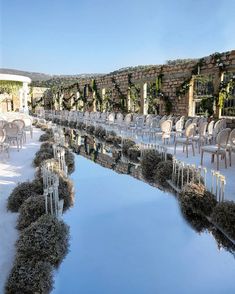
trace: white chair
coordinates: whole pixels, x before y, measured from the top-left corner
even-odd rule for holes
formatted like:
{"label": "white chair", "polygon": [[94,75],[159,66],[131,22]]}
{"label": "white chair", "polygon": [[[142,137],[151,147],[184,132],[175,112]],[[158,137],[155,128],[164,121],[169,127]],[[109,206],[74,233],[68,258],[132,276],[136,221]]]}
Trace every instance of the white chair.
{"label": "white chair", "polygon": [[165,120],[167,121],[163,121],[160,126],[161,126],[162,138],[163,144],[167,143],[165,142],[169,143],[171,137],[172,125],[172,120]]}
{"label": "white chair", "polygon": [[185,133],[185,137],[177,138],[176,137],[174,148],[174,154],[176,154],[176,150],[177,144],[182,144],[183,146],[183,152],[184,150],[184,146],[186,146],[186,154],[188,158],[188,146],[190,146],[191,144],[192,148],[193,156],[195,155],[194,146],[193,137],[195,133],[196,124],[194,123],[192,123],[186,128]]}
{"label": "white chair", "polygon": [[23,141],[26,142],[26,134],[24,128],[25,130],[25,123],[23,119],[16,119],[11,122],[14,123],[18,125],[19,129],[18,135],[21,136],[22,136]]}
{"label": "white chair", "polygon": [[175,142],[175,138],[179,136],[182,136],[183,132],[184,118],[185,117],[181,117],[180,119],[176,121],[175,126],[175,133],[174,140]]}
{"label": "white chair", "polygon": [[186,130],[188,126],[192,123],[192,119],[188,118],[190,119],[187,119],[185,123],[184,127]]}
{"label": "white chair", "polygon": [[193,141],[197,143],[199,151],[200,154],[200,150],[201,146],[205,144],[206,140],[206,131],[208,123],[206,122],[201,122],[198,129],[198,135],[194,136],[192,139]]}
{"label": "white chair", "polygon": [[2,128],[0,128],[0,150],[1,152],[5,152],[5,150],[8,154],[8,159],[9,157],[9,143],[6,142],[6,131]]}
{"label": "white chair", "polygon": [[225,164],[225,168],[227,168],[227,158],[226,153],[228,146],[227,147],[229,136],[231,129],[227,128],[219,132],[216,139],[216,145],[212,145],[204,146],[201,148],[201,165],[203,165],[203,157],[204,153],[209,153],[212,155],[211,160],[213,162],[214,162],[214,158],[216,155],[217,161],[217,170],[219,170],[219,157],[224,158]]}
{"label": "white chair", "polygon": [[206,139],[207,137],[207,143],[211,142],[211,141],[213,137],[213,130],[214,126],[214,122],[213,120],[209,122],[207,128]]}
{"label": "white chair", "polygon": [[5,123],[4,129],[6,133],[6,142],[10,144],[16,142],[17,144],[17,149],[19,152],[19,142],[22,149],[22,142],[23,138],[22,133],[19,132],[19,128],[17,124],[10,122],[6,124]]}
{"label": "white chair", "polygon": [[229,137],[228,144],[229,157],[230,167],[232,164],[232,152],[235,151],[235,129],[233,129],[230,133]]}

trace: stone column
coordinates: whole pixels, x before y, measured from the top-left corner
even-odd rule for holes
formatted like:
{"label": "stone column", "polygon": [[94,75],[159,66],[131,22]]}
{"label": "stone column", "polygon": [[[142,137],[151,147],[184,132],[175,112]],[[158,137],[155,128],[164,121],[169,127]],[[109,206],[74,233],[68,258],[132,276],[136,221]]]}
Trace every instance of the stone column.
{"label": "stone column", "polygon": [[93,98],[93,112],[96,112],[96,94],[94,90],[92,94]]}
{"label": "stone column", "polygon": [[19,112],[29,113],[28,112],[28,98],[29,90],[28,83],[24,82],[23,81],[23,86],[20,90],[20,105]]}
{"label": "stone column", "polygon": [[105,110],[104,107],[104,102],[106,93],[106,89],[104,87],[102,90],[102,112],[105,112],[106,108],[106,104],[105,106]]}
{"label": "stone column", "polygon": [[147,83],[144,83],[143,86],[143,114],[146,115],[148,114],[148,104],[147,89]]}
{"label": "stone column", "polygon": [[[190,82],[189,93],[184,96],[186,97],[186,95],[188,95],[188,112],[188,116],[194,116],[195,114],[195,102],[193,98],[193,94],[194,86],[193,88],[194,83],[194,79],[192,78]],[[187,98],[185,98],[183,99],[186,99],[187,102]]]}
{"label": "stone column", "polygon": [[127,96],[127,111],[130,112],[131,110],[131,100],[130,93],[130,89],[128,89]]}

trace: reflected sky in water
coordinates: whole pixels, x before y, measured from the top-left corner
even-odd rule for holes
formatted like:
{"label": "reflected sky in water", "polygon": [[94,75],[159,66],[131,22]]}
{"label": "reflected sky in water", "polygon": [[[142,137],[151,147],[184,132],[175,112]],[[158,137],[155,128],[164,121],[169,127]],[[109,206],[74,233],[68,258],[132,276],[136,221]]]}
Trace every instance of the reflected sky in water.
{"label": "reflected sky in water", "polygon": [[64,215],[65,221],[70,225],[71,243],[70,252],[55,275],[55,285],[54,294],[79,294],[154,294],[158,293],[187,294],[201,293],[226,294],[235,293],[235,260],[232,254],[224,250],[218,250],[217,244],[211,234],[207,233],[198,234],[185,222],[179,210],[177,200],[171,195],[163,192],[131,177],[126,175],[120,175],[111,170],[102,167],[86,159],[76,155],[76,170],[72,177],[75,184],[76,194],[76,202],[74,207]]}

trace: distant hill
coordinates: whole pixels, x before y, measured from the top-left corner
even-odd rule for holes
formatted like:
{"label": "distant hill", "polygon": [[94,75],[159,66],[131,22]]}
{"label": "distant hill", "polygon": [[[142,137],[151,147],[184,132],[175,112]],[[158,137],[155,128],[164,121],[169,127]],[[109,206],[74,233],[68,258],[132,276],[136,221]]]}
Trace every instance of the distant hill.
{"label": "distant hill", "polygon": [[45,87],[49,87],[72,84],[78,81],[79,79],[84,78],[90,78],[98,76],[102,74],[86,74],[66,75],[52,75],[41,73],[33,72],[18,70],[14,69],[0,68],[0,73],[13,74],[17,75],[21,75],[29,77],[32,81],[32,86]]}

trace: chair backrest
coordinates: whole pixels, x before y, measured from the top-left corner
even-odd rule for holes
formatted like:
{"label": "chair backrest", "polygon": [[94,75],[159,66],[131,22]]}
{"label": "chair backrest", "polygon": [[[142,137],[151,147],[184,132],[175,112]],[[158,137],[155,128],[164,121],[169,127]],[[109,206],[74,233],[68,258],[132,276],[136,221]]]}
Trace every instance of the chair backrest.
{"label": "chair backrest", "polygon": [[87,110],[84,114],[85,119],[88,119],[90,114]]}
{"label": "chair backrest", "polygon": [[25,124],[24,120],[20,119],[16,119],[11,122],[14,123],[18,125],[19,129],[19,130],[23,130],[25,126]]}
{"label": "chair backrest", "polygon": [[4,129],[6,132],[6,136],[16,136],[19,132],[19,127],[16,123],[10,122],[9,122],[4,125]]}
{"label": "chair backrest", "polygon": [[214,125],[214,129],[218,128],[220,123],[221,123],[221,120],[219,120],[215,122]]}
{"label": "chair backrest", "polygon": [[181,119],[180,119],[176,122],[175,126],[175,130],[178,131],[182,131],[183,127],[183,124]]}
{"label": "chair backrest", "polygon": [[1,128],[5,127],[3,126],[8,122],[4,120],[0,120],[0,128]]}
{"label": "chair backrest", "polygon": [[153,120],[153,116],[152,115],[148,115],[146,116],[145,125],[149,127],[151,124]]}
{"label": "chair backrest", "polygon": [[200,136],[205,136],[206,135],[206,131],[208,123],[206,122],[201,122],[199,126],[198,132]]}
{"label": "chair backrest", "polygon": [[229,138],[229,142],[232,147],[235,147],[235,129],[233,129],[230,133]]}
{"label": "chair backrest", "polygon": [[144,117],[142,116],[138,117],[136,119],[136,126],[138,127],[142,127],[144,124]]}
{"label": "chair backrest", "polygon": [[192,119],[187,119],[187,121],[185,123],[185,129],[192,123]]}
{"label": "chair backrest", "polygon": [[161,127],[161,131],[164,133],[170,133],[172,129],[172,120],[165,120],[167,121],[163,121],[160,126]]}
{"label": "chair backrest", "polygon": [[195,133],[196,123],[190,123],[187,127],[185,131],[185,135],[188,139],[189,138],[193,137]]}
{"label": "chair backrest", "polygon": [[124,119],[124,121],[127,125],[128,124],[132,121],[131,120],[132,115],[129,113],[128,115],[127,113]]}
{"label": "chair backrest", "polygon": [[32,125],[32,119],[29,117],[27,117],[23,119],[24,123],[25,123],[25,127],[31,127]]}
{"label": "chair backrest", "polygon": [[101,116],[101,120],[104,121],[105,121],[107,117],[107,113],[106,112],[102,112],[100,118]]}
{"label": "chair backrest", "polygon": [[108,116],[108,121],[110,122],[114,122],[115,118],[115,113],[110,113]]}
{"label": "chair backrest", "polygon": [[199,118],[198,117],[194,117],[192,120],[192,123],[196,123],[197,124],[199,120]]}
{"label": "chair backrest", "polygon": [[220,123],[220,130],[225,129],[227,124],[226,121],[226,119],[222,119]]}
{"label": "chair backrest", "polygon": [[3,143],[5,141],[6,137],[6,131],[2,128],[0,128],[0,143]]}
{"label": "chair backrest", "polygon": [[123,120],[123,114],[121,113],[117,113],[117,122],[122,122]]}
{"label": "chair backrest", "polygon": [[167,116],[165,115],[162,117],[161,117],[159,122],[161,126],[161,123],[167,120]]}
{"label": "chair backrest", "polygon": [[214,123],[213,119],[211,122],[209,122],[207,129],[209,135],[212,135],[213,133]]}
{"label": "chair backrest", "polygon": [[221,130],[218,134],[216,138],[216,142],[218,145],[219,146],[226,146],[228,142],[229,136],[231,130],[230,128],[226,128],[226,129]]}

